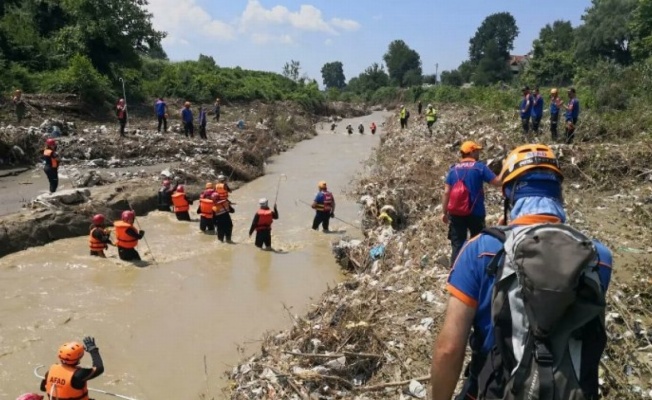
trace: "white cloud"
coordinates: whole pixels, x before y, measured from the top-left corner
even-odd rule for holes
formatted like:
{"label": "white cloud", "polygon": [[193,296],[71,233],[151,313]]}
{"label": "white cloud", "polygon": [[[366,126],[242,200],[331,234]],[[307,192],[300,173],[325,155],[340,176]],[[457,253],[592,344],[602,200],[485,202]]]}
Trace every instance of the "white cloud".
{"label": "white cloud", "polygon": [[168,35],[164,42],[168,44],[174,44],[187,43],[192,36],[198,36],[227,41],[235,38],[235,30],[232,25],[222,21],[213,18],[206,10],[196,3],[196,0],[149,0],[148,10],[153,14],[153,24],[156,30],[166,31]]}
{"label": "white cloud", "polygon": [[254,33],[250,36],[253,43],[260,44],[278,43],[281,44],[293,44],[294,42],[293,38],[289,35],[285,34],[286,35],[275,35],[264,33]]}
{"label": "white cloud", "polygon": [[359,29],[361,25],[357,22],[353,20],[347,19],[334,18],[330,20],[330,24],[334,27],[339,28],[346,31],[355,31]]}
{"label": "white cloud", "polygon": [[324,45],[329,46],[331,46],[333,44],[333,40],[329,38],[324,41]]}

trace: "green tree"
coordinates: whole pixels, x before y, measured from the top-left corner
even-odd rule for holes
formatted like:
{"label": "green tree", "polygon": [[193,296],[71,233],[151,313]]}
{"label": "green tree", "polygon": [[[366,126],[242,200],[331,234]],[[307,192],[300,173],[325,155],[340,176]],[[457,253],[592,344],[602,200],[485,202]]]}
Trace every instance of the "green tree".
{"label": "green tree", "polygon": [[[492,46],[492,50],[495,54],[505,60],[509,58],[510,51],[513,50],[513,43],[519,32],[515,19],[509,12],[501,12],[486,17],[474,35],[470,40],[469,55],[470,61],[473,65],[477,65],[485,56],[488,44]],[[493,49],[494,44],[497,49]]]}
{"label": "green tree", "polygon": [[539,36],[533,43],[533,57],[528,63],[522,76],[522,80],[529,82],[535,82],[540,85],[550,85],[561,86],[570,84],[576,71],[575,65],[573,44],[570,40],[574,37],[574,30],[570,22],[566,21],[555,21],[552,25],[548,24],[541,30]]}
{"label": "green tree", "polygon": [[480,60],[476,69],[473,81],[475,84],[485,86],[503,81],[507,81],[511,80],[512,74],[508,64],[504,58],[499,45],[497,42],[490,41],[486,43],[483,56]]}
{"label": "green tree", "polygon": [[649,58],[652,54],[652,0],[639,0],[636,8],[633,14],[632,21],[630,26],[632,33],[632,41],[631,45],[634,57],[638,60],[643,60]]}
{"label": "green tree", "polygon": [[348,86],[348,90],[360,94],[373,92],[383,87],[389,86],[390,80],[382,65],[374,63],[357,77],[350,80]]}
{"label": "green tree", "polygon": [[632,39],[632,34],[630,21],[635,10],[638,0],[592,0],[592,6],[588,8],[582,18],[585,23],[576,29],[576,59],[587,65],[599,60],[612,60],[622,65],[629,65],[632,61],[632,56],[630,46]]}
{"label": "green tree", "polygon": [[537,39],[533,43],[533,54],[534,58],[541,57],[547,53],[556,52],[561,52],[573,50],[574,29],[569,21],[556,20],[552,25],[548,24],[542,28]]}
{"label": "green tree", "polygon": [[441,84],[448,85],[458,87],[462,86],[465,82],[463,77],[459,70],[453,70],[449,71],[443,71],[441,74]]}
{"label": "green tree", "polygon": [[343,64],[339,61],[326,63],[322,68],[321,72],[323,80],[323,84],[328,88],[336,88],[340,89],[346,87],[346,81],[343,69]]}
{"label": "green tree", "polygon": [[283,68],[282,75],[287,78],[295,82],[299,82],[300,76],[300,71],[301,69],[300,62],[295,60],[291,60],[290,62],[286,62]]}
{"label": "green tree", "polygon": [[[420,78],[422,74],[421,61],[420,56],[416,51],[412,49],[402,40],[395,40],[389,44],[388,49],[383,58],[388,70],[390,78],[394,84],[403,87],[407,86],[414,81],[417,74]],[[406,77],[409,78],[410,82],[406,81]]]}

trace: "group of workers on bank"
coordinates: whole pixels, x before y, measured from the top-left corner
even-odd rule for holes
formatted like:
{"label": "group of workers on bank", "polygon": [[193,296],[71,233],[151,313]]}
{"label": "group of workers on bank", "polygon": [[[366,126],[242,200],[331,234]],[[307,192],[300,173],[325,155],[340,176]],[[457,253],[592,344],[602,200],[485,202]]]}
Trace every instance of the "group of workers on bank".
{"label": "group of workers on bank", "polygon": [[[428,104],[426,108],[425,113],[426,126],[428,130],[429,134],[432,134],[432,127],[437,120],[438,116],[437,111],[432,104]],[[402,103],[399,107],[399,120],[401,128],[402,129],[408,128],[408,121],[410,117],[410,112]],[[419,101],[417,106],[418,108],[418,112],[420,119],[423,111],[421,101]]]}
{"label": "group of workers on bank", "polygon": [[[558,126],[560,118],[560,113],[564,110],[565,132],[564,141],[568,144],[572,143],[574,139],[576,127],[580,112],[580,105],[575,88],[569,88],[567,92],[568,98],[568,104],[564,104],[564,102],[559,96],[559,92],[557,88],[552,88],[550,92],[550,128],[551,138],[554,142],[558,140]],[[545,102],[537,87],[531,92],[529,87],[525,86],[522,90],[522,96],[519,109],[523,132],[527,136],[531,129],[535,136],[540,134],[540,124],[543,114]]]}

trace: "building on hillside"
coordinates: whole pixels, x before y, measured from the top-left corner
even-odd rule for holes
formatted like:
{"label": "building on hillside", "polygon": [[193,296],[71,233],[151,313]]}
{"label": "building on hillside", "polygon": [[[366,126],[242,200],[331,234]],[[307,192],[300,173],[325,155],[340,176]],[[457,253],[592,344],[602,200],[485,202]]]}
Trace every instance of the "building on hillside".
{"label": "building on hillside", "polygon": [[509,64],[511,70],[513,75],[517,76],[520,72],[528,63],[532,56],[531,52],[524,55],[510,55]]}

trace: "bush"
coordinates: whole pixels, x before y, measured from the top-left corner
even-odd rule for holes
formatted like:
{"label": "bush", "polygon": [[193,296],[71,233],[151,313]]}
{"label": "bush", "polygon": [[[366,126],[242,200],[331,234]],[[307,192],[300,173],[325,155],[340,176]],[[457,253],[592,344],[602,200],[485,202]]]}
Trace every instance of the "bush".
{"label": "bush", "polygon": [[90,104],[100,104],[113,99],[115,95],[112,90],[110,81],[107,77],[99,73],[93,66],[90,60],[85,56],[77,54],[71,60],[68,68],[46,72],[40,74],[41,82],[41,90],[46,92],[69,93],[73,93],[79,95],[81,101]]}

